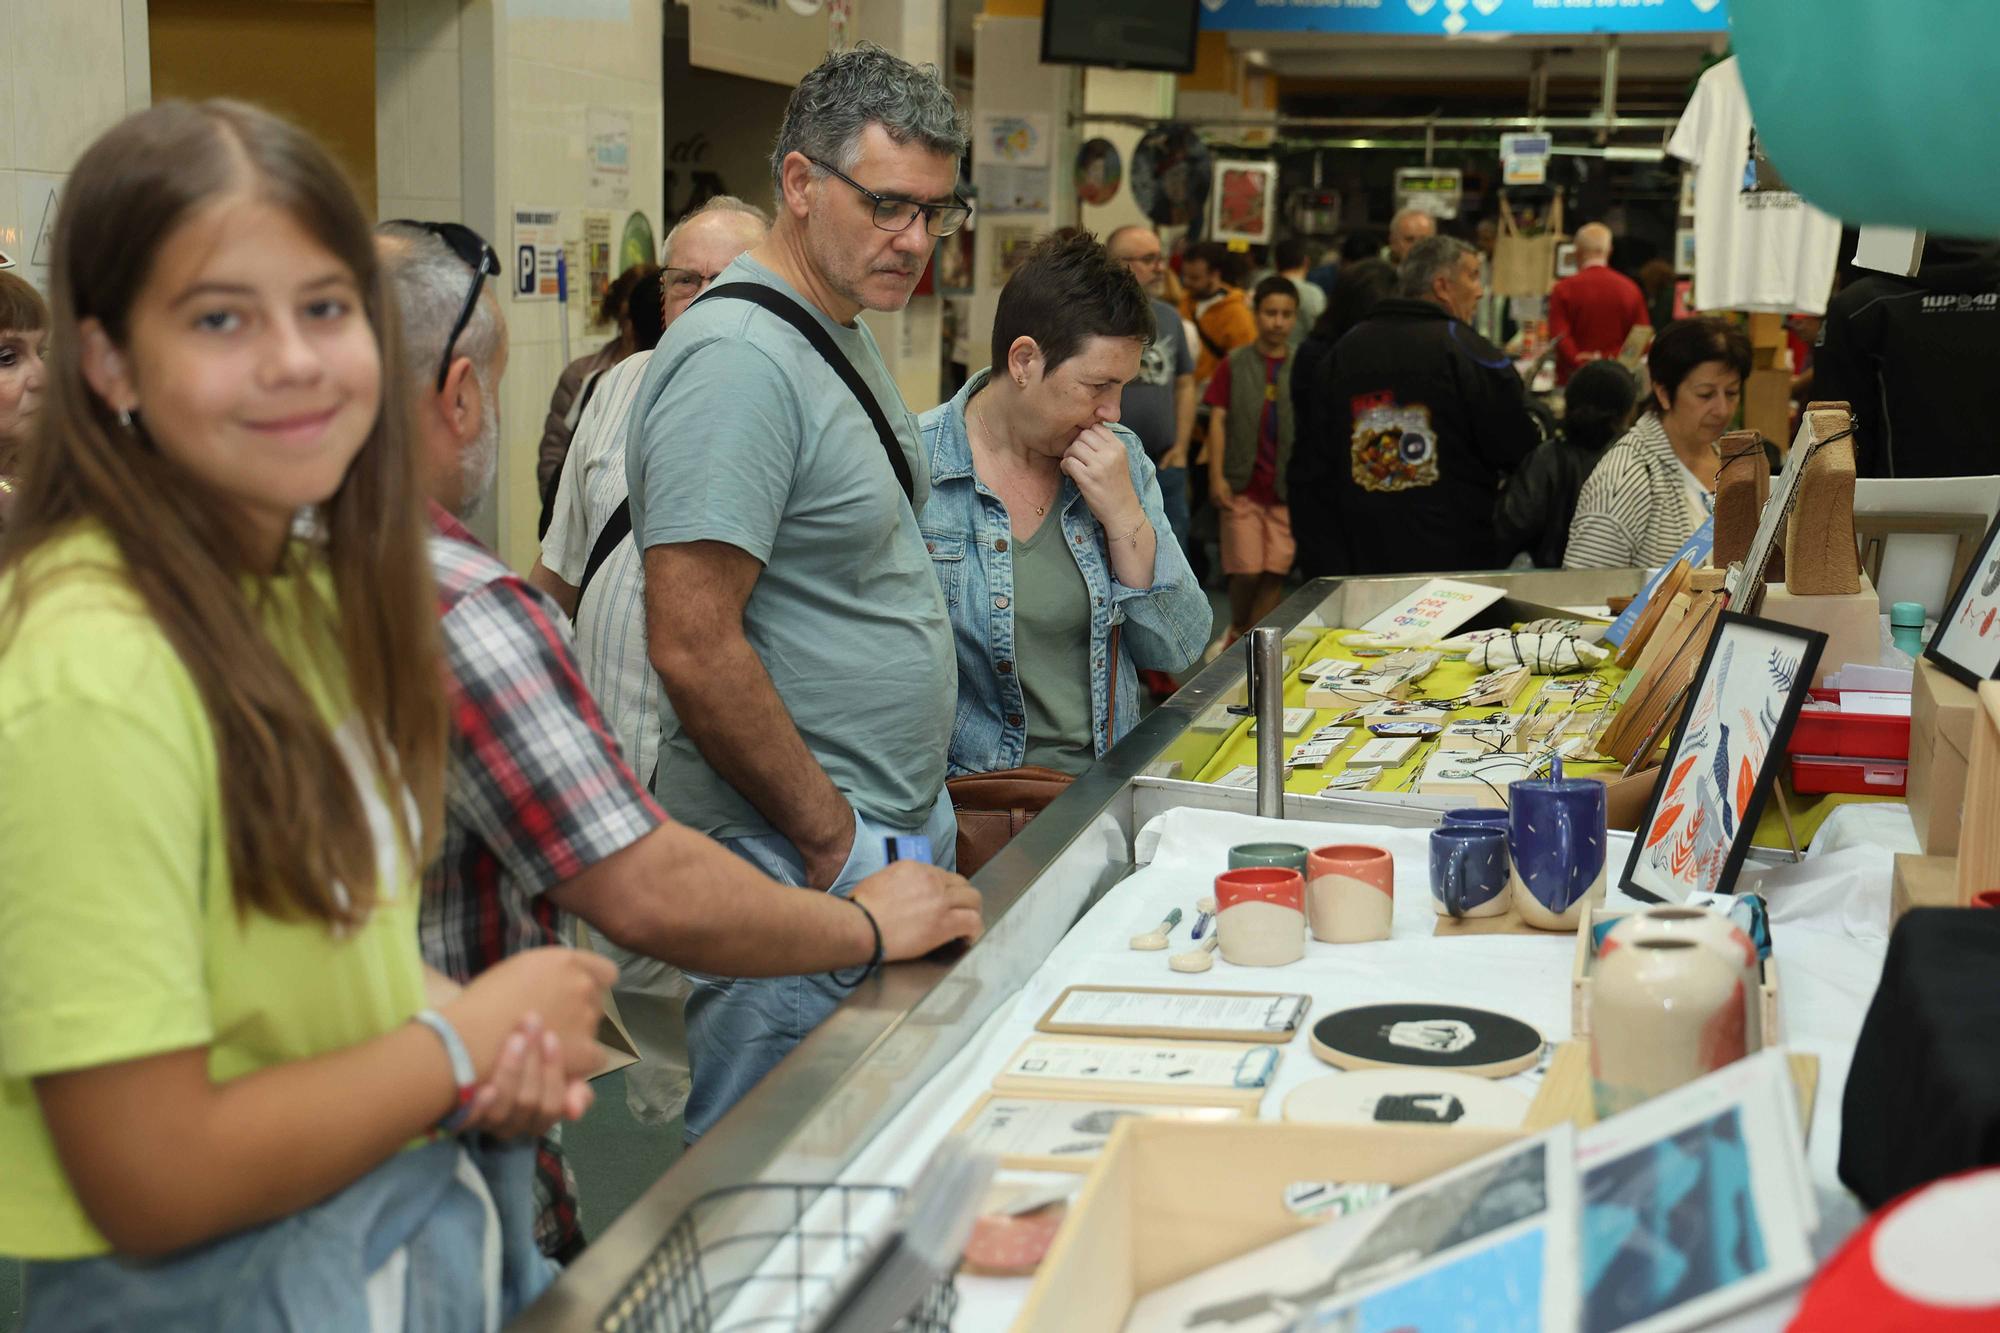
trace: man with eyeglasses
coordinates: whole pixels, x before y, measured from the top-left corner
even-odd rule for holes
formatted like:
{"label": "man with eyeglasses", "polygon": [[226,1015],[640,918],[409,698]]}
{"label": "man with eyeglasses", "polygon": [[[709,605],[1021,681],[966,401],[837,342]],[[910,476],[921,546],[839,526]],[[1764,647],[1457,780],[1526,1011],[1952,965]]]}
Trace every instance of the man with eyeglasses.
{"label": "man with eyeglasses", "polygon": [[[643,553],[650,659],[663,685],[657,795],[675,817],[718,838],[777,878],[838,896],[896,854],[955,864],[955,819],[943,786],[958,681],[952,631],[919,521],[931,484],[916,425],[859,314],[905,307],[939,237],[957,231],[970,213],[955,187],[967,137],[962,115],[938,75],[866,43],[830,56],[793,91],[771,160],[778,216],[768,241],[728,265],[712,290],[675,323],[648,366],[631,421],[627,463],[634,539]],[[686,1133],[697,1138],[833,1009],[847,989],[828,976],[740,982],[697,977],[685,1012],[693,1079]],[[762,301],[783,298],[832,355]],[[738,283],[769,291],[747,300],[726,290]]]}
{"label": "man with eyeglasses", "polygon": [[[660,733],[655,677],[647,655],[643,575],[638,548],[631,542],[625,460],[628,419],[653,351],[636,353],[605,372],[579,421],[556,487],[551,522],[528,580],[553,598],[573,620],[583,679],[633,770],[644,780],[657,768]],[[624,1073],[627,1108],[642,1123],[663,1124],[681,1113],[688,1094],[688,1067],[682,1008],[689,984],[677,968],[596,938],[592,943],[620,965],[620,979],[612,994],[641,1060]],[[668,329],[735,258],[766,238],[771,220],[763,209],[723,194],[671,227],[665,239],[661,295],[661,326]]]}
{"label": "man with eyeglasses", "polygon": [[[486,499],[508,333],[488,277],[499,269],[483,239],[457,224],[390,223],[378,229],[378,245],[401,318],[403,366],[423,488],[433,504],[429,554],[436,582],[450,697],[451,731],[443,843],[425,878],[420,937],[428,964],[461,983],[525,948],[569,942],[572,915],[630,953],[729,975],[766,975],[828,968],[855,984],[881,960],[909,958],[979,932],[978,896],[961,879],[924,863],[898,863],[857,886],[852,904],[794,891],[662,812],[624,758],[580,675],[559,610],[476,541],[458,520]],[[581,1220],[554,1140],[537,1155],[537,1236],[545,1253],[567,1261],[582,1245]]]}
{"label": "man with eyeglasses", "polygon": [[1139,377],[1124,387],[1120,421],[1137,435],[1156,468],[1164,509],[1175,537],[1185,550],[1188,540],[1189,508],[1186,459],[1196,419],[1197,397],[1194,356],[1187,343],[1179,310],[1162,299],[1166,266],[1160,239],[1150,227],[1135,224],[1117,227],[1104,242],[1110,257],[1126,265],[1150,297],[1156,324],[1155,337],[1143,352]]}

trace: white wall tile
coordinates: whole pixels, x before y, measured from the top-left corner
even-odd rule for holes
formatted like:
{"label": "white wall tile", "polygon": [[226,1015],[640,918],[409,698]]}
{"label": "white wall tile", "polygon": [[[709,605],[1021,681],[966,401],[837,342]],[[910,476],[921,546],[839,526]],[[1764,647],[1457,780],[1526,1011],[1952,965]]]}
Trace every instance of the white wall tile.
{"label": "white wall tile", "polygon": [[21,169],[66,172],[92,139],[124,116],[126,97],[122,0],[17,0],[13,30],[6,33],[6,43],[20,53],[14,67],[14,166]]}
{"label": "white wall tile", "polygon": [[413,48],[436,50],[458,50],[460,45],[459,0],[402,0],[406,10],[407,43]]}
{"label": "white wall tile", "polygon": [[0,249],[25,268],[29,258],[23,252],[32,239],[25,236],[25,225],[21,222],[15,172],[0,167]]}
{"label": "white wall tile", "polygon": [[376,31],[375,42],[377,51],[406,49],[411,44],[406,34],[406,23],[405,14],[410,0],[375,0],[373,5]]}
{"label": "white wall tile", "polygon": [[414,192],[409,178],[407,144],[409,135],[410,103],[408,82],[411,54],[401,48],[378,48],[376,52],[375,125],[377,190],[379,196],[406,195]]}
{"label": "white wall tile", "polygon": [[461,110],[458,54],[450,50],[425,50],[411,53],[404,83],[408,104],[405,128],[407,192],[431,197],[458,192],[460,181],[460,140]]}
{"label": "white wall tile", "polygon": [[[0,54],[0,169],[9,169],[17,165],[17,148],[15,128],[14,99],[15,78],[11,63],[4,54]],[[0,32],[6,31],[4,14],[0,14]],[[0,5],[6,5],[10,0],[0,0]]]}

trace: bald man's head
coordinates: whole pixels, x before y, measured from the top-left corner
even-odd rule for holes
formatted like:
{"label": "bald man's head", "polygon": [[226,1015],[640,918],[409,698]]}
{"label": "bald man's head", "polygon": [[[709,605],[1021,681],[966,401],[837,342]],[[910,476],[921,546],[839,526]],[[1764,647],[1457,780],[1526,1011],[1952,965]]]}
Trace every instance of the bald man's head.
{"label": "bald man's head", "polygon": [[1412,207],[1398,212],[1392,220],[1390,228],[1389,248],[1391,261],[1399,265],[1415,244],[1436,235],[1436,221],[1434,215],[1424,209]]}
{"label": "bald man's head", "polygon": [[1575,237],[1576,254],[1579,265],[1587,263],[1600,263],[1608,261],[1613,247],[1613,234],[1605,224],[1592,222],[1579,228]]}

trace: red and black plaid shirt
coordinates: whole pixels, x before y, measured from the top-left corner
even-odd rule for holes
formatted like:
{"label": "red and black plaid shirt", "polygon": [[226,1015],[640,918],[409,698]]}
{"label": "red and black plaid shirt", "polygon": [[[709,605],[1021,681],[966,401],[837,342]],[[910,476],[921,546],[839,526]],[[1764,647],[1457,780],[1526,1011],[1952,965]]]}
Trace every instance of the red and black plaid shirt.
{"label": "red and black plaid shirt", "polygon": [[[528,947],[565,943],[565,918],[543,895],[660,826],[665,816],[627,765],[581,678],[564,617],[543,595],[509,570],[450,515],[433,505],[429,553],[438,588],[452,722],[443,848],[425,877],[420,929],[424,956],[431,965],[461,983]],[[545,1252],[566,1257],[580,1247],[580,1228],[572,1186],[552,1140],[546,1140],[538,1174],[538,1237]]]}

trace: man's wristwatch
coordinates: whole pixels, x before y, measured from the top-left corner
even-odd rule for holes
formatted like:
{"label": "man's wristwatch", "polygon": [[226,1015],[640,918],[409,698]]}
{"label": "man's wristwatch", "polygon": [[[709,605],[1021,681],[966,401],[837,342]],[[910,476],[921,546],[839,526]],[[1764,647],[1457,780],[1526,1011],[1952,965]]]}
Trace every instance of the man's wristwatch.
{"label": "man's wristwatch", "polygon": [[458,1132],[470,1116],[472,1103],[478,1089],[478,1082],[473,1062],[457,1031],[443,1015],[434,1009],[425,1009],[414,1016],[414,1021],[425,1026],[435,1033],[445,1048],[457,1088],[457,1098],[453,1109],[437,1122],[437,1132],[449,1134]]}

